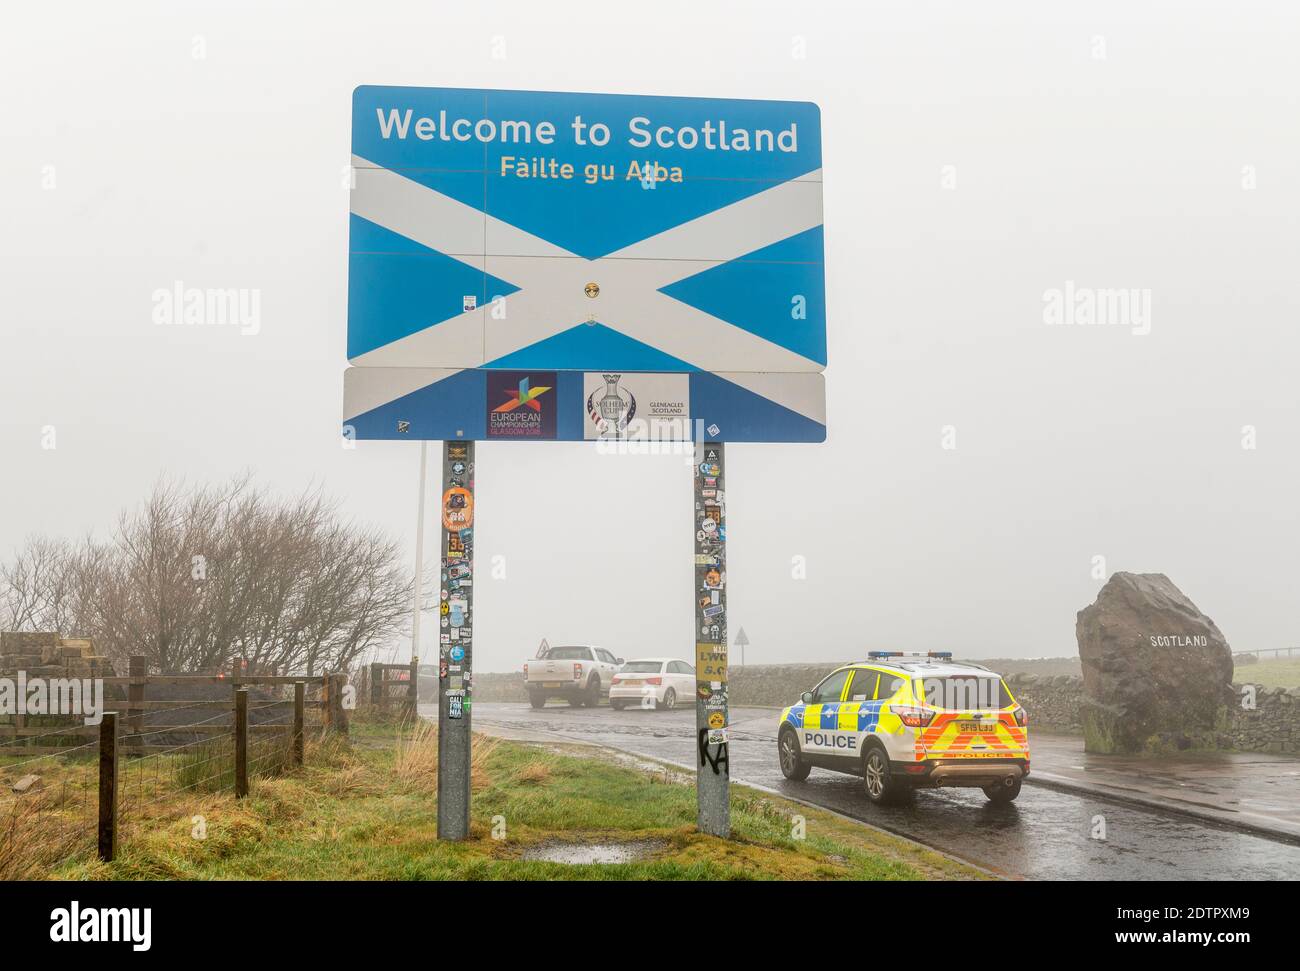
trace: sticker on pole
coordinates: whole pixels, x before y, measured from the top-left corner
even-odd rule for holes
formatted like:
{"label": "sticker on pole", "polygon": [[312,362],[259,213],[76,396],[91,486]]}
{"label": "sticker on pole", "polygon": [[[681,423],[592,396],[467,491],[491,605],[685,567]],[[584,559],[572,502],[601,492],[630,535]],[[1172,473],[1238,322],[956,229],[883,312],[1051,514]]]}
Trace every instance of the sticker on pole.
{"label": "sticker on pole", "polygon": [[457,531],[470,528],[473,524],[474,503],[473,494],[468,489],[461,487],[453,487],[445,491],[443,498],[443,527],[449,531]]}

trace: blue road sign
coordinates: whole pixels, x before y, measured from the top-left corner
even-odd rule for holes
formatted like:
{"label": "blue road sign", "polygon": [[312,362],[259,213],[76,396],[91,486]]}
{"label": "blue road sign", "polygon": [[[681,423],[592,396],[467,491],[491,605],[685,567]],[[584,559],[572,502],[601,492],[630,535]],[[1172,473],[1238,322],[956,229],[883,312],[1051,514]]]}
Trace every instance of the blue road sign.
{"label": "blue road sign", "polygon": [[820,126],[819,109],[812,103],[485,90],[362,86],[354,92],[347,358],[358,367],[583,371],[817,373],[826,365]]}

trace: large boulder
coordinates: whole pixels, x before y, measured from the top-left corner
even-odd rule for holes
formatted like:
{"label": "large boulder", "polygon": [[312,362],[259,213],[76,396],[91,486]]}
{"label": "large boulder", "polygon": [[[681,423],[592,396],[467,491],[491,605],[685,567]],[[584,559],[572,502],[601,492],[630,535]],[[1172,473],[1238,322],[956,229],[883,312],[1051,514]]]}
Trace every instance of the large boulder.
{"label": "large boulder", "polygon": [[1076,632],[1082,667],[1084,693],[1082,715],[1087,752],[1138,752],[1156,749],[1213,746],[1216,730],[1223,726],[1232,699],[1233,660],[1229,646],[1217,626],[1163,574],[1136,574],[1120,572],[1111,576],[1093,604],[1077,613]]}

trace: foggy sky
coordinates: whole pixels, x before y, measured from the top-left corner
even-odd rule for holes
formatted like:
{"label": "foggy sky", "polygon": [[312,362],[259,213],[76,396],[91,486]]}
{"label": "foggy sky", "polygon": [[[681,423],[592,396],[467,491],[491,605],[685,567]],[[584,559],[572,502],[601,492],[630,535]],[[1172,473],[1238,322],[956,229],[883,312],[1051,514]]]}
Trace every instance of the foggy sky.
{"label": "foggy sky", "polygon": [[[3,308],[0,315],[0,556],[34,532],[99,535],[164,472],[202,482],[247,469],[288,495],[319,482],[358,518],[414,539],[417,443],[339,444],[346,309],[350,93],[357,84],[459,86],[800,100],[820,103],[824,138],[829,440],[820,446],[731,445],[727,457],[730,635],[745,627],[750,663],[858,658],[868,649],[950,649],[971,657],[1075,654],[1074,613],[1095,598],[1094,556],[1113,570],[1164,572],[1218,623],[1235,650],[1297,644],[1300,300],[1293,283],[1300,260],[1300,75],[1293,49],[1298,17],[1294,4],[1074,3],[800,3],[178,3],[21,5],[8,11],[0,45]],[[593,445],[485,443],[478,448],[476,667],[514,670],[540,641],[598,643],[620,654],[692,655],[691,477],[684,459],[598,455]],[[260,329],[155,325],[151,294],[174,285],[260,289]],[[1045,324],[1044,291],[1072,287],[1150,291],[1150,328]],[[44,427],[55,426],[57,448],[41,448]],[[1257,448],[1243,448],[1243,426],[1254,426]]]}

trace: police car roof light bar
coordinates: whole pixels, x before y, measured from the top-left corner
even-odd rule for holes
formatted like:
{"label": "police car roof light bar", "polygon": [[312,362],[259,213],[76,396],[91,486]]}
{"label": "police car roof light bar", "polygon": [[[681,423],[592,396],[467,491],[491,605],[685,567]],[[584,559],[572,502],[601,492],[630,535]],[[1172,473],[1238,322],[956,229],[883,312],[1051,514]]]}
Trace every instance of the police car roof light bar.
{"label": "police car roof light bar", "polygon": [[953,652],[947,651],[913,652],[891,651],[871,651],[867,653],[869,658],[902,657],[929,657],[947,659],[952,659]]}

